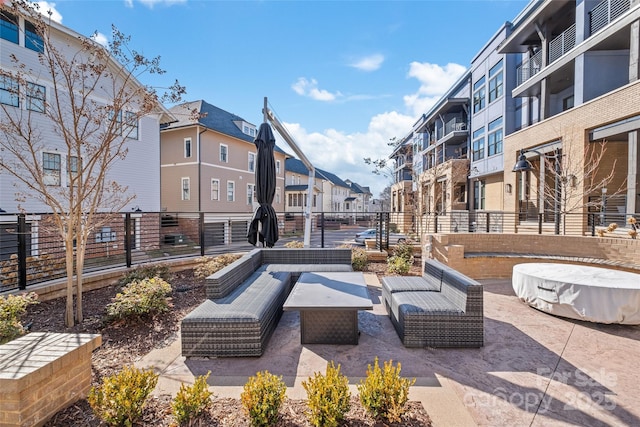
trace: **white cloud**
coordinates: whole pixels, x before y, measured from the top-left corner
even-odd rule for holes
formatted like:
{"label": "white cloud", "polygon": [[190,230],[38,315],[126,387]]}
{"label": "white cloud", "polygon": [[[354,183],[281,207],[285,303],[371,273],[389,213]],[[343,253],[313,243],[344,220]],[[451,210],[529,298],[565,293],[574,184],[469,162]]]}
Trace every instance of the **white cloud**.
{"label": "white cloud", "polygon": [[375,54],[360,59],[350,64],[351,67],[364,71],[368,72],[378,70],[381,66],[385,59],[382,54]]}
{"label": "white cloud", "polygon": [[[335,129],[329,129],[322,132],[308,132],[298,124],[286,123],[284,125],[298,146],[315,167],[331,172],[344,180],[349,179],[363,186],[369,186],[375,198],[390,183],[388,178],[372,174],[372,167],[365,164],[363,159],[368,157],[374,159],[388,158],[391,148],[387,145],[393,137],[402,138],[409,132],[415,120],[411,117],[402,115],[396,112],[388,112],[374,116],[371,120],[365,133],[348,134]],[[278,140],[278,145],[286,151],[293,154],[293,150],[277,136]]]}
{"label": "white cloud", "polygon": [[417,78],[421,85],[417,92],[413,94],[404,96],[405,105],[417,116],[428,111],[457,80],[465,72],[466,68],[460,64],[450,63],[443,67],[437,64],[412,62],[407,76]]}
{"label": "white cloud", "polygon": [[47,18],[51,17],[51,20],[58,23],[62,23],[62,16],[55,8],[56,4],[51,2],[43,1],[37,1],[36,3],[38,6],[40,13]]}
{"label": "white cloud", "polygon": [[108,41],[107,37],[103,34],[99,32],[95,32],[91,37],[92,39],[101,45],[107,47],[108,45]]}
{"label": "white cloud", "polygon": [[318,88],[318,84],[317,80],[313,79],[309,80],[301,76],[293,85],[292,83],[292,88],[298,95],[309,97],[315,100],[322,101],[333,101],[342,96],[341,92],[332,93],[326,90]]}

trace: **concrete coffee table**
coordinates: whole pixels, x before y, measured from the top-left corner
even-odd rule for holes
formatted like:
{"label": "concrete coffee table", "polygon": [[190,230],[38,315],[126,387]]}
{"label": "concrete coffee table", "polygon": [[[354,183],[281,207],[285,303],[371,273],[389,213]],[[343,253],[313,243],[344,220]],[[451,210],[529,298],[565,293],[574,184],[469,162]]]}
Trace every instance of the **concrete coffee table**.
{"label": "concrete coffee table", "polygon": [[300,311],[301,344],[358,344],[359,331],[358,326],[358,310],[373,310],[373,305],[368,293],[363,273],[358,272],[320,272],[316,273],[303,273],[300,277],[283,306],[284,311]]}

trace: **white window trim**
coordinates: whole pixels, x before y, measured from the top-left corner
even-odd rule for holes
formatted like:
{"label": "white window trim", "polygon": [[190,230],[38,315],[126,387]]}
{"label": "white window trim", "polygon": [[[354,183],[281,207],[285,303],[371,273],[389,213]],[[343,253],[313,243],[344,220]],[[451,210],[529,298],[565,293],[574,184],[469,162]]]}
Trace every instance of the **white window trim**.
{"label": "white window trim", "polygon": [[[184,138],[184,140],[183,153],[185,158],[191,158],[193,154],[193,148],[192,139],[193,138],[189,137],[188,138]],[[187,145],[189,149],[187,154]]]}
{"label": "white window trim", "polygon": [[[182,177],[181,180],[181,200],[186,201],[190,200],[190,178],[188,177]],[[187,184],[187,188],[188,192],[186,199],[185,196],[185,188],[184,184],[186,180]]]}
{"label": "white window trim", "polygon": [[[252,206],[255,200],[255,184],[247,184],[247,205],[251,205]],[[251,192],[251,197],[250,195]]]}
{"label": "white window trim", "polygon": [[[57,152],[52,151],[44,150],[40,156],[41,160],[41,166],[42,170],[43,178],[45,185],[54,187],[64,186],[63,180],[62,165],[63,159],[61,154]],[[48,175],[45,174],[44,161],[44,154],[51,154],[59,156],[60,160],[59,164],[60,168],[58,170],[58,183],[51,183],[47,182]]]}
{"label": "white window trim", "polygon": [[[229,150],[228,145],[224,144],[220,144],[219,157],[220,162],[224,163],[228,163],[229,161]],[[222,157],[223,146],[226,150],[226,158],[224,161]]]}
{"label": "white window trim", "polygon": [[[258,155],[254,152],[248,152],[248,171],[251,172],[255,172],[257,156]],[[253,168],[251,168],[251,158],[253,155]]]}
{"label": "white window trim", "polygon": [[[235,181],[227,181],[226,190],[226,198],[225,198],[227,202],[235,202]],[[232,200],[229,200],[229,184],[233,185],[232,186]]]}
{"label": "white window trim", "polygon": [[[218,179],[211,179],[211,190],[210,194],[212,202],[213,201],[220,201],[220,180]],[[218,183],[217,184],[217,198],[214,198],[213,195],[214,182]]]}

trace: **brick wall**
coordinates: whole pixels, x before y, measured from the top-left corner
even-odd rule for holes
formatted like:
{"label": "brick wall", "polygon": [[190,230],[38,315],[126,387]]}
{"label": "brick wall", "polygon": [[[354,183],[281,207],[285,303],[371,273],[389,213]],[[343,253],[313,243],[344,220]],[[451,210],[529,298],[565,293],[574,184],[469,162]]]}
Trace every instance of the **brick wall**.
{"label": "brick wall", "polygon": [[[505,137],[504,142],[504,182],[512,185],[513,191],[509,194],[505,194],[504,210],[509,211],[517,211],[517,174],[511,171],[511,165],[515,164],[520,150],[530,148],[558,140],[562,141],[563,155],[569,155],[572,162],[577,162],[584,157],[585,150],[594,144],[589,142],[588,132],[592,129],[640,114],[640,80],[569,110],[516,132]],[[602,177],[612,170],[616,158],[614,180],[607,186],[610,194],[625,183],[627,171],[627,144],[611,140],[606,142],[607,152],[600,164],[598,176]],[[574,195],[579,200],[589,195],[584,193],[588,186],[579,177]],[[532,199],[536,199],[535,192],[532,192]],[[567,157],[562,160],[567,164]],[[585,207],[578,211],[586,211]]]}
{"label": "brick wall", "polygon": [[[548,235],[506,234],[439,234],[433,235],[432,244],[433,257],[475,279],[492,278],[511,278],[513,265],[521,263],[534,262],[574,263],[578,261],[549,260],[529,258],[490,257],[486,256],[465,258],[465,254],[491,253],[552,255],[584,259],[584,263],[589,264],[590,259],[604,260],[624,265],[639,265],[640,241],[627,238]],[[615,268],[638,272],[637,270],[607,264],[607,268]]]}
{"label": "brick wall", "polygon": [[91,359],[92,351],[101,345],[101,336],[92,334],[68,334],[33,332],[0,346],[0,426],[41,426],[55,413],[87,395],[91,384]]}

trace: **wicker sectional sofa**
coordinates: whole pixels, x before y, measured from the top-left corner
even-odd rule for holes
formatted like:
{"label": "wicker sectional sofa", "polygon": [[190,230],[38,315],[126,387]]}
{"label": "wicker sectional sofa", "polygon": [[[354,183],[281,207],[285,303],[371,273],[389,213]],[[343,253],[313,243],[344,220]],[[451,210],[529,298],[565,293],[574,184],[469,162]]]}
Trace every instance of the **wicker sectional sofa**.
{"label": "wicker sectional sofa", "polygon": [[457,271],[433,259],[426,259],[422,277],[383,277],[382,282],[382,298],[394,326],[403,344],[407,347],[481,347],[484,343],[483,310],[483,288],[481,284]]}
{"label": "wicker sectional sofa", "polygon": [[181,330],[182,354],[186,357],[232,357],[261,356],[282,314],[282,307],[293,285],[303,272],[335,271],[339,272],[352,271],[351,262],[351,248],[323,249],[309,248],[297,249],[275,248],[261,248],[253,250],[206,279],[205,290],[208,299],[182,319]]}

